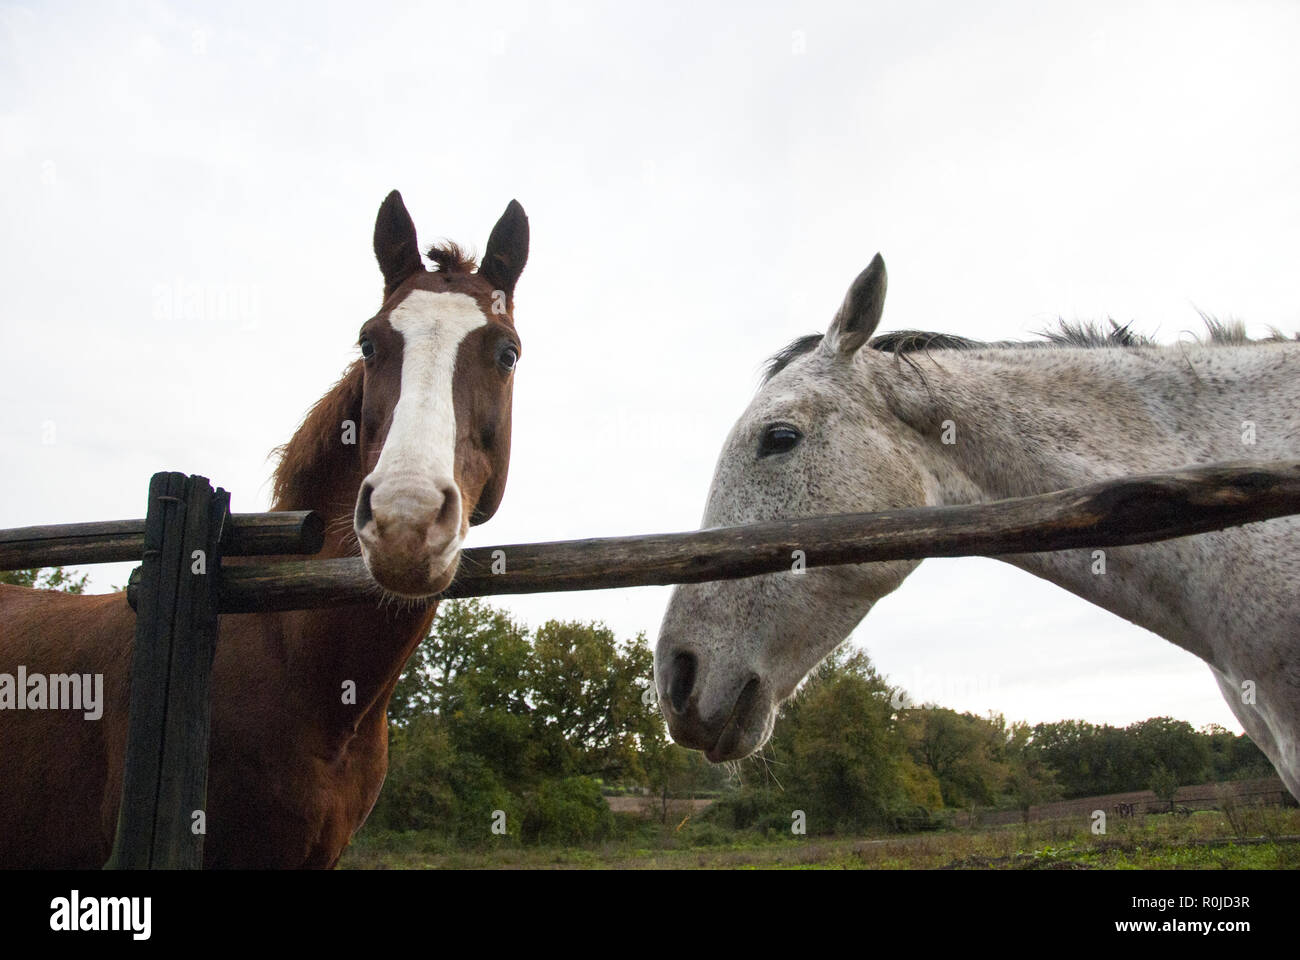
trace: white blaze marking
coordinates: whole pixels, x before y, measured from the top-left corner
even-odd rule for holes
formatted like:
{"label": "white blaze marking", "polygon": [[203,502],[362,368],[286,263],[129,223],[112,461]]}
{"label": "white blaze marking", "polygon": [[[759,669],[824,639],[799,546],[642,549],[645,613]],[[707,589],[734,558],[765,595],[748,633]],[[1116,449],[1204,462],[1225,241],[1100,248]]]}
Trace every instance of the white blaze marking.
{"label": "white blaze marking", "polygon": [[417,290],[410,293],[388,316],[390,325],[404,337],[400,396],[393,413],[393,419],[376,467],[368,479],[376,488],[384,477],[420,478],[423,482],[453,480],[456,430],[452,377],[459,348],[466,335],[489,322],[476,301],[466,294]]}

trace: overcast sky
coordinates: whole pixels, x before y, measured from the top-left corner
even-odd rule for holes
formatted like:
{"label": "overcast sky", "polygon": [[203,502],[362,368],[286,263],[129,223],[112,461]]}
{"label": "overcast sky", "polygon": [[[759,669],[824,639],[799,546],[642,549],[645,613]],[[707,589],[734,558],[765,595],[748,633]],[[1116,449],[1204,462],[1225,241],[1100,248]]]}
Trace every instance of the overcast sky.
{"label": "overcast sky", "polygon": [[[1056,319],[1116,318],[1170,343],[1199,324],[1195,309],[1244,320],[1252,334],[1300,329],[1296,275],[1300,240],[1300,5],[1293,3],[908,3],[498,4],[297,5],[70,4],[0,4],[0,254],[6,362],[0,430],[0,527],[142,516],[149,475],[164,468],[203,474],[230,490],[237,512],[269,506],[269,455],[354,356],[357,327],[378,308],[381,282],[370,248],[375,211],[389,189],[401,189],[425,245],[444,236],[480,250],[508,200],[518,198],[532,221],[532,254],[517,291],[516,320],[525,348],[517,376],[509,489],[496,519],[471,533],[472,546],[695,528],[724,436],[753,393],[761,361],[796,335],[824,329],[850,281],[878,249],[889,263],[890,291],[882,329],[924,327],[989,339],[1023,337]],[[884,673],[923,699],[1034,722],[1071,717],[1121,724],[1159,714],[1239,729],[1204,664],[1168,643],[1009,565],[975,559],[928,561],[854,632]],[[670,587],[495,599],[532,626],[550,618],[604,620],[622,636],[656,633]],[[91,568],[96,590],[124,582],[130,564]]]}

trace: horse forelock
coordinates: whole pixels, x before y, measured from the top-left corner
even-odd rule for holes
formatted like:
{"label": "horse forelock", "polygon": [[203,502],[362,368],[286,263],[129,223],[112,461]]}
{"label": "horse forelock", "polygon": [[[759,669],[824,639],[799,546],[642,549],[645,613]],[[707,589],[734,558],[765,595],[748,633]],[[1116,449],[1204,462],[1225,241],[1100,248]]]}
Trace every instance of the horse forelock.
{"label": "horse forelock", "polygon": [[457,243],[450,241],[443,241],[432,246],[426,251],[426,256],[435,263],[438,272],[467,274],[473,272],[477,266],[475,257],[467,252]]}

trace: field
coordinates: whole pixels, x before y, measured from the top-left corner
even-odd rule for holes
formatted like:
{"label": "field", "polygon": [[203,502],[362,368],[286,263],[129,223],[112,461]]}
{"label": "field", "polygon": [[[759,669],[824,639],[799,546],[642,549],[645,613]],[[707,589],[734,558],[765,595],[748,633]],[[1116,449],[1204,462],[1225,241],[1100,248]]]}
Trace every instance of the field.
{"label": "field", "polygon": [[339,865],[345,869],[1037,869],[1300,869],[1300,810],[1270,807],[1235,811],[1232,821],[1220,811],[1198,811],[1187,816],[1149,815],[1111,822],[1106,835],[1093,835],[1086,820],[1054,821],[902,835],[852,837],[761,837],[751,833],[721,831],[711,824],[686,822],[680,828],[621,819],[627,838],[589,847],[523,846],[503,836],[500,847],[456,848],[432,833],[378,834],[358,837]]}

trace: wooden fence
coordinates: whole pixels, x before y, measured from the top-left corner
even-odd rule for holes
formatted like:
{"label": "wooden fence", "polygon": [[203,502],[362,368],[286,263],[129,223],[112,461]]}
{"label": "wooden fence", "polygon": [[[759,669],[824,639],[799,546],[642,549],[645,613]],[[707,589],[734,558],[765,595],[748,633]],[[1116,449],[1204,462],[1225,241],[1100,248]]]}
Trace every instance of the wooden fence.
{"label": "wooden fence", "polygon": [[[0,530],[0,570],[141,559],[129,582],[128,597],[137,614],[123,801],[110,868],[201,867],[203,833],[193,830],[187,812],[205,808],[210,673],[219,615],[376,602],[377,590],[358,558],[222,566],[223,557],[312,555],[323,546],[324,519],[310,512],[230,514],[228,494],[201,477],[162,472],[151,479],[146,519]],[[918,508],[770,522],[693,532],[476,548],[464,551],[456,579],[442,597],[569,591],[733,579],[791,570],[796,558],[805,567],[931,557],[982,556],[1140,544],[1300,513],[1300,461],[1230,463],[1114,480],[1037,496],[966,506]]]}
{"label": "wooden fence", "polygon": [[1004,825],[1023,821],[1070,820],[1087,824],[1097,810],[1103,811],[1107,817],[1120,820],[1152,814],[1179,813],[1223,809],[1226,803],[1242,807],[1295,807],[1297,803],[1278,776],[1246,780],[1204,783],[1179,787],[1172,802],[1159,799],[1150,789],[1037,804],[1030,807],[1027,816],[1018,810],[992,809],[958,810],[953,813],[952,824],[963,827]]}

